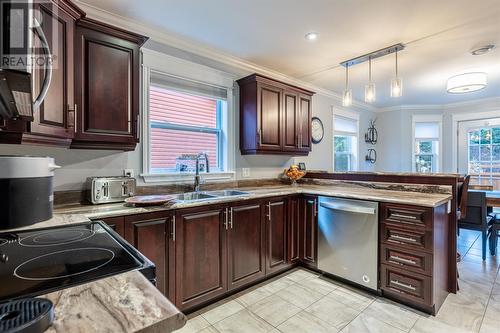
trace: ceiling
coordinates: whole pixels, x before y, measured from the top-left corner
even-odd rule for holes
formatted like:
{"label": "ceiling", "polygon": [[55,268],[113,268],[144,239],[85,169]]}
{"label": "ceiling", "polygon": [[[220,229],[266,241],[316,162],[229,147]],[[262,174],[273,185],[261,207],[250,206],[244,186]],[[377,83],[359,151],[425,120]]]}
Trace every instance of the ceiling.
{"label": "ceiling", "polygon": [[[245,60],[339,93],[344,89],[345,70],[338,66],[339,62],[400,42],[408,46],[399,55],[400,75],[403,79],[404,93],[402,98],[390,98],[389,88],[390,80],[394,75],[394,57],[390,55],[373,61],[373,79],[377,86],[377,96],[376,107],[387,107],[399,105],[444,104],[500,96],[500,0],[376,0],[249,0],[185,0],[181,1],[165,0],[81,0],[87,4],[129,18],[169,34],[227,53]],[[481,91],[462,95],[451,95],[446,93],[446,81],[448,77],[467,71],[483,71],[488,73],[488,87]],[[354,66],[350,70],[351,86],[355,100],[363,100],[364,89],[368,76],[367,63]],[[483,56],[471,56],[470,50],[486,44],[496,44],[497,48]],[[313,42],[307,41],[303,36],[312,30],[319,33],[319,39]]]}

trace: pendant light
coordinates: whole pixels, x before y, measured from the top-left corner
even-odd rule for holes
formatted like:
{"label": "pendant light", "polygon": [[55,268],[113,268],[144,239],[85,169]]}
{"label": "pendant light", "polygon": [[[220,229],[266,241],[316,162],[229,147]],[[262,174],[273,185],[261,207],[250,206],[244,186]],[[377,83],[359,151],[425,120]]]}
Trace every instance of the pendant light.
{"label": "pendant light", "polygon": [[346,65],[345,84],[345,90],[343,91],[342,100],[342,106],[347,107],[351,106],[352,104],[352,91],[353,90],[349,89],[349,82],[348,69],[348,65]]}
{"label": "pendant light", "polygon": [[397,97],[401,97],[402,95],[402,89],[403,89],[402,85],[402,81],[398,74],[398,52],[396,49],[395,56],[395,76],[396,77],[391,80],[391,97],[395,98]]}
{"label": "pendant light", "polygon": [[371,103],[375,102],[376,98],[376,89],[375,85],[372,81],[372,76],[371,61],[371,57],[369,57],[369,80],[368,85],[365,86],[365,102],[370,103]]}

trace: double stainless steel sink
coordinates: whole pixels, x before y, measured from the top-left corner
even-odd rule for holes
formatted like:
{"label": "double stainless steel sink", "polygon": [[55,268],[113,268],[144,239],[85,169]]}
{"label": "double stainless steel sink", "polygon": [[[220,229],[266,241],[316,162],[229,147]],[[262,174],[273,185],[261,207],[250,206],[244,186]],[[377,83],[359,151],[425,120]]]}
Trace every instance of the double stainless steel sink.
{"label": "double stainless steel sink", "polygon": [[236,190],[222,190],[220,191],[194,192],[183,193],[175,196],[177,201],[190,202],[198,201],[202,201],[220,198],[231,197],[236,197],[249,195],[250,193],[242,191]]}

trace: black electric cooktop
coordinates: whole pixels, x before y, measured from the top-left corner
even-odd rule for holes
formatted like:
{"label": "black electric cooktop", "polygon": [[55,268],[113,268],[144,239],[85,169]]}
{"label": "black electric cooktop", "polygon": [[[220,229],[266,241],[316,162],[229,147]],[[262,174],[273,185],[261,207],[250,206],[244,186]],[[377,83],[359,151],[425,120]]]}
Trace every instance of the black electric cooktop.
{"label": "black electric cooktop", "polygon": [[138,269],[150,280],[154,282],[154,265],[102,222],[92,222],[83,224],[9,233],[0,233],[0,302],[21,297],[31,297],[131,270]]}

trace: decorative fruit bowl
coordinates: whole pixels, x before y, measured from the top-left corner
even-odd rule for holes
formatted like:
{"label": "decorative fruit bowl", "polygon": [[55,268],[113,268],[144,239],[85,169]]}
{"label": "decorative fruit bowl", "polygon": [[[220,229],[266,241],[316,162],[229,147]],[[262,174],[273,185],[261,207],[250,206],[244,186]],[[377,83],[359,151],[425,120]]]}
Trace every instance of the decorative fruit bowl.
{"label": "decorative fruit bowl", "polygon": [[288,177],[288,178],[292,180],[292,186],[297,186],[297,180],[301,179],[306,173],[305,171],[299,170],[298,166],[296,165],[291,165],[290,168],[284,171],[284,175]]}

